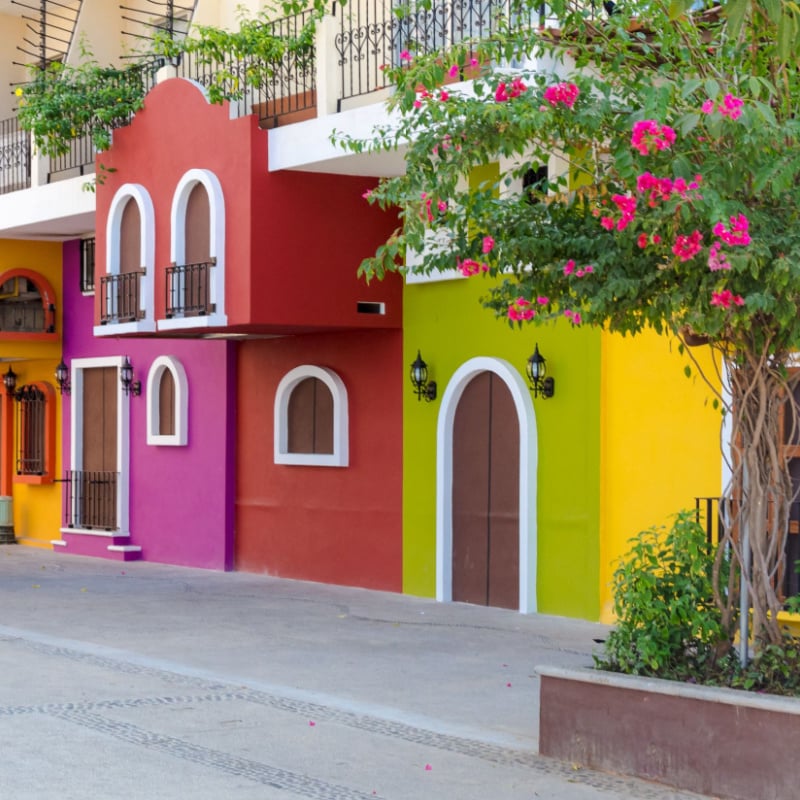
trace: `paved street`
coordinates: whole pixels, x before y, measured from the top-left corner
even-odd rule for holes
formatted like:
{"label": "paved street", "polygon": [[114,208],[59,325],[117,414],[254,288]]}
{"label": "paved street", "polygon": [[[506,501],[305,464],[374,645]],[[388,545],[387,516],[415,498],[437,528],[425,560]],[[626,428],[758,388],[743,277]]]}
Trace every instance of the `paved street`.
{"label": "paved street", "polygon": [[542,758],[536,754],[538,686],[533,667],[539,663],[573,666],[591,664],[592,638],[604,635],[603,626],[551,617],[523,616],[513,612],[236,573],[225,574],[142,563],[127,564],[76,557],[12,545],[0,547],[0,798],[14,800],[145,798],[149,800],[284,800],[306,798],[317,800],[612,800],[616,798],[688,800],[697,796]]}

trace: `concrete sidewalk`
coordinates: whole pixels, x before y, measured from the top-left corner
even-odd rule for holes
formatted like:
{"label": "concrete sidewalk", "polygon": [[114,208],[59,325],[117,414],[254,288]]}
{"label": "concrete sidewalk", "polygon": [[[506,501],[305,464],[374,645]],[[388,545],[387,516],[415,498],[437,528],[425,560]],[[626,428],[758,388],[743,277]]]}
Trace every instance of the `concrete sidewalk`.
{"label": "concrete sidewalk", "polygon": [[523,616],[513,612],[236,573],[217,573],[144,563],[117,563],[7,545],[0,550],[0,799],[145,798],[149,800],[278,800],[304,798],[319,800],[533,800],[689,799],[698,796],[546,759],[536,755],[538,685],[533,666],[542,663],[567,666],[590,665],[594,638],[604,636],[603,626],[553,617]]}

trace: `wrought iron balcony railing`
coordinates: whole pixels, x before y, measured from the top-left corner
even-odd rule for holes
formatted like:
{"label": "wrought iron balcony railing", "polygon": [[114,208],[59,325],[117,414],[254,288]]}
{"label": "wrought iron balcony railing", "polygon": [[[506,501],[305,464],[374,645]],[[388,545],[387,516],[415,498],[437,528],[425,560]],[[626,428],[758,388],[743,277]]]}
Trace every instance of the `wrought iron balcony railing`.
{"label": "wrought iron balcony railing", "polygon": [[31,138],[29,133],[19,128],[18,118],[14,117],[0,121],[0,194],[11,192],[31,187]]}
{"label": "wrought iron balcony railing", "polygon": [[116,324],[135,321],[142,319],[143,315],[140,305],[141,281],[144,272],[132,272],[102,276],[100,280],[101,284],[101,305],[100,320],[101,324]]}
{"label": "wrought iron balcony railing", "polygon": [[[236,117],[256,113],[264,127],[273,127],[280,117],[312,109],[316,106],[316,47],[312,44],[295,46],[287,50],[279,61],[267,64],[256,57],[240,58],[229,52],[219,61],[209,62],[190,52],[183,55],[177,67],[178,76],[192,79],[206,87],[214,85],[235,98],[230,103]],[[297,41],[301,32],[311,17],[311,12],[307,11],[266,24],[272,33],[291,41]]]}
{"label": "wrought iron balcony railing", "polygon": [[213,313],[214,309],[210,296],[211,269],[216,265],[216,259],[206,262],[167,267],[166,274],[166,318],[200,316]]}
{"label": "wrought iron balcony railing", "polygon": [[96,471],[70,470],[65,473],[64,480],[63,525],[67,528],[76,528],[113,531],[118,529],[117,518],[117,497],[118,473],[110,471]]}

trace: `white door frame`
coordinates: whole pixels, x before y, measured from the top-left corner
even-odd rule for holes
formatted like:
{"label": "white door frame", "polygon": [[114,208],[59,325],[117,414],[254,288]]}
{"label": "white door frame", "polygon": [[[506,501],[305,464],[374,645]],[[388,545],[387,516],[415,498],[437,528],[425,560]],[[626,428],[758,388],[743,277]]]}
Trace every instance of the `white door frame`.
{"label": "white door frame", "polygon": [[452,376],[442,397],[437,426],[436,513],[436,600],[447,602],[452,601],[453,516],[452,511],[453,467],[453,435],[455,415],[460,398],[468,383],[479,373],[488,371],[498,376],[510,391],[517,412],[519,431],[519,612],[534,614],[537,610],[537,522],[536,518],[538,442],[535,414],[529,388],[517,369],[506,360],[492,357],[475,357],[464,363]]}

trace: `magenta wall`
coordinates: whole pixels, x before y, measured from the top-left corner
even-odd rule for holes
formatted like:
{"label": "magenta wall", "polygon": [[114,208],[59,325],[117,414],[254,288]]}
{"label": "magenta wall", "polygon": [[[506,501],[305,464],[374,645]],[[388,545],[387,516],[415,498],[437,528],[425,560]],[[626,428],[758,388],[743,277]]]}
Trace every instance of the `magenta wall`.
{"label": "magenta wall", "polygon": [[[235,470],[232,395],[234,386],[232,344],[222,341],[169,339],[93,338],[93,298],[79,292],[79,247],[76,241],[64,243],[64,307],[69,310],[64,322],[64,358],[67,363],[76,358],[128,355],[134,367],[135,377],[143,382],[143,395],[130,398],[130,543],[141,546],[143,560],[214,569],[232,568],[232,490]],[[144,389],[150,364],[160,355],[172,355],[179,359],[185,368],[189,390],[187,447],[150,446],[146,442],[146,405]],[[63,464],[69,468],[71,410],[68,397],[63,397]]]}

